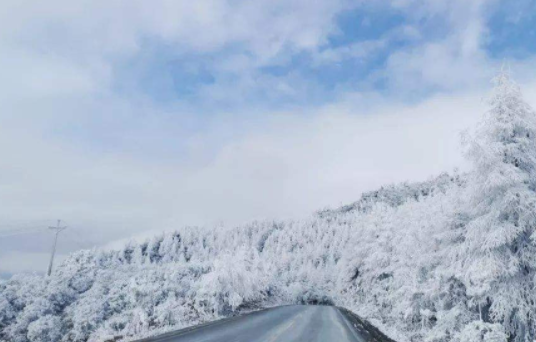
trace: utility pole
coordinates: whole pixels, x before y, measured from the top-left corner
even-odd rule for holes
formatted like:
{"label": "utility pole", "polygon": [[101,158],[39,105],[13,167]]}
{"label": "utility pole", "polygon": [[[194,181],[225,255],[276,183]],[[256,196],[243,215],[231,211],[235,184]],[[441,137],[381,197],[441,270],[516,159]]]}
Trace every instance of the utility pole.
{"label": "utility pole", "polygon": [[47,275],[50,276],[52,271],[54,258],[55,254],[58,237],[59,233],[67,228],[66,226],[60,226],[61,220],[57,220],[57,226],[53,227],[47,227],[50,229],[55,231],[55,237],[52,250],[51,257],[48,269]]}

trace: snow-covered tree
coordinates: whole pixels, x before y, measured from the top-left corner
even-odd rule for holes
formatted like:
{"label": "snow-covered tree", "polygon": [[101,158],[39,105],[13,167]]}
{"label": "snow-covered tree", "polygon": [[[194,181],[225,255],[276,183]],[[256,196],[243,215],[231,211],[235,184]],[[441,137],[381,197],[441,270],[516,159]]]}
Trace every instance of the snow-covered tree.
{"label": "snow-covered tree", "polygon": [[523,99],[519,88],[511,79],[508,74],[503,72],[494,79],[495,86],[490,101],[490,109],[469,144],[467,154],[475,166],[469,182],[469,200],[466,206],[467,219],[463,241],[457,251],[458,274],[463,281],[474,306],[479,312],[480,318],[486,322],[500,322],[516,342],[529,341],[535,337],[536,292],[534,288],[536,272],[536,247],[535,243],[536,211],[536,114]]}

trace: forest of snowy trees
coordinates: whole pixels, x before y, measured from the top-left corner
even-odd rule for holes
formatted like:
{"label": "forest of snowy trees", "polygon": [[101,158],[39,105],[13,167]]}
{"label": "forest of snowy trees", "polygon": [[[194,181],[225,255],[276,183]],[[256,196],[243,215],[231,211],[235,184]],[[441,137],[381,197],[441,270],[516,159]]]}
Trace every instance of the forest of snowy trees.
{"label": "forest of snowy trees", "polygon": [[188,227],[113,251],[82,251],[72,254],[50,277],[19,275],[0,285],[0,342],[106,341],[116,338],[125,340],[188,326],[260,307],[291,303],[326,303],[346,307],[370,321],[398,341],[459,342],[533,342],[536,337],[536,232],[536,114],[523,100],[518,86],[504,73],[494,79],[495,87],[489,100],[490,107],[480,124],[466,140],[466,153],[474,168],[469,173],[440,176],[423,183],[389,186],[364,195],[358,202],[333,210],[321,210],[306,220],[278,222],[253,222],[243,226],[213,229]]}

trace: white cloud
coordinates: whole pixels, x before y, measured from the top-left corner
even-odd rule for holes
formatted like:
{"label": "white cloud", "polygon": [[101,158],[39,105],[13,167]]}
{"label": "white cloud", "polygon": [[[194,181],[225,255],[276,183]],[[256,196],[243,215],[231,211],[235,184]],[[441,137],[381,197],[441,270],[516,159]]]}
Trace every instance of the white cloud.
{"label": "white cloud", "polygon": [[172,1],[160,0],[148,2],[144,1],[78,1],[54,0],[45,2],[23,0],[19,1],[6,1],[0,10],[0,39],[4,44],[30,46],[37,55],[45,52],[58,53],[84,60],[94,57],[111,57],[136,52],[140,47],[144,39],[162,40],[178,51],[195,51],[202,52],[213,51],[232,44],[244,44],[243,49],[265,60],[277,55],[283,49],[310,49],[322,44],[334,26],[334,15],[344,7],[341,1],[306,1],[302,0],[282,1],[229,1],[211,0],[189,1]]}
{"label": "white cloud", "polygon": [[0,47],[0,66],[0,78],[4,81],[0,82],[0,97],[5,101],[33,101],[60,96],[77,96],[81,94],[86,95],[98,91],[102,87],[107,84],[106,80],[108,73],[105,66],[93,65],[82,65],[72,60],[57,55],[44,53],[38,54],[21,49],[12,49]]}
{"label": "white cloud", "polygon": [[369,57],[378,51],[386,47],[387,42],[383,39],[360,42],[332,49],[326,49],[315,55],[314,62],[317,64],[325,64],[338,63],[345,59],[362,60]]}
{"label": "white cloud", "polygon": [[449,1],[443,0],[419,1],[413,0],[393,1],[393,6],[397,7],[418,23],[421,31],[437,31],[427,40],[422,40],[419,44],[406,47],[394,52],[389,56],[386,68],[380,72],[388,80],[389,86],[399,91],[413,92],[425,89],[460,90],[461,88],[470,89],[481,86],[497,72],[497,62],[490,59],[484,49],[484,43],[488,33],[486,15],[495,1],[477,0],[466,1],[462,0]]}

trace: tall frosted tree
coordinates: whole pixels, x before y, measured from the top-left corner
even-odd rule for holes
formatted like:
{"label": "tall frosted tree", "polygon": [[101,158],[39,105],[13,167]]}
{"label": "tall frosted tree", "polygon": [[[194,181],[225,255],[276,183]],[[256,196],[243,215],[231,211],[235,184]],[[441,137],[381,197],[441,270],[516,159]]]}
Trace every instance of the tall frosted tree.
{"label": "tall frosted tree", "polygon": [[500,322],[513,342],[532,341],[535,336],[536,292],[534,288],[536,271],[536,113],[523,99],[519,88],[507,73],[503,72],[494,79],[495,86],[489,101],[490,108],[468,144],[467,155],[474,167],[469,190],[468,220],[458,256],[461,276],[473,306],[483,322]]}

